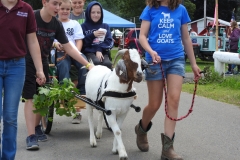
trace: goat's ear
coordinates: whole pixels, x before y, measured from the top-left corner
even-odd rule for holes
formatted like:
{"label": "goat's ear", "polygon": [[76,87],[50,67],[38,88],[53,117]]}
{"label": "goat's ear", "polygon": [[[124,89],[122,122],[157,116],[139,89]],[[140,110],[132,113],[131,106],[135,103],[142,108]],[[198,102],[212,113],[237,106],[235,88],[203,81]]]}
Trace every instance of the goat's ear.
{"label": "goat's ear", "polygon": [[120,59],[117,64],[115,68],[116,73],[120,79],[125,80],[123,81],[127,81],[128,80],[127,75],[128,77],[127,72],[126,66],[123,59]]}

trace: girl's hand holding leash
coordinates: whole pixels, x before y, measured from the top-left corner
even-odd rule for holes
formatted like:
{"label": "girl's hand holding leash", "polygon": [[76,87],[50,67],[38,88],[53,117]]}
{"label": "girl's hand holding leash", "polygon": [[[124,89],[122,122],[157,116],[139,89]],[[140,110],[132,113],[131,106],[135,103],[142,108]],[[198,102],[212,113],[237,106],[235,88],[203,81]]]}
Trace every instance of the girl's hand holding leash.
{"label": "girl's hand holding leash", "polygon": [[158,55],[156,51],[153,51],[150,53],[152,57],[153,63],[159,63],[161,61],[161,57]]}
{"label": "girl's hand holding leash", "polygon": [[192,70],[194,74],[194,81],[198,81],[201,76],[201,71],[199,67],[198,68],[197,64],[193,64],[195,65],[192,65]]}

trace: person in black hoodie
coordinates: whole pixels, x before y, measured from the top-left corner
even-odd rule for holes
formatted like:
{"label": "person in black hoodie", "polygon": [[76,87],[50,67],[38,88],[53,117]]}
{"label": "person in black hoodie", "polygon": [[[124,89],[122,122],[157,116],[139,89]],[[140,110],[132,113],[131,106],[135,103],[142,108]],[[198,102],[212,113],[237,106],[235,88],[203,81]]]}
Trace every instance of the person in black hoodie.
{"label": "person in black hoodie", "polygon": [[[88,60],[92,60],[95,66],[96,65],[103,65],[111,69],[112,68],[112,64],[109,58],[110,58],[110,50],[113,46],[113,41],[110,29],[108,25],[109,24],[103,23],[103,11],[102,7],[100,3],[95,1],[91,1],[88,5],[85,12],[85,22],[81,25],[82,27],[83,33],[85,37],[83,40],[83,46],[82,51],[86,56]],[[104,41],[100,41],[99,38],[103,36],[105,35]],[[102,29],[106,29],[107,32],[102,31],[98,30],[101,28]]]}

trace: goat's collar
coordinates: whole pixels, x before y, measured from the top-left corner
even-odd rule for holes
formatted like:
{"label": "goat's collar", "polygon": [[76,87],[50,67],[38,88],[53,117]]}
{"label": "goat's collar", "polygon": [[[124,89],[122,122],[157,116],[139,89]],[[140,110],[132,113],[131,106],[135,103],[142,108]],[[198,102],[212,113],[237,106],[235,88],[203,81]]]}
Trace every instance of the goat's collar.
{"label": "goat's collar", "polygon": [[136,92],[135,91],[131,91],[126,93],[123,93],[111,91],[105,91],[103,95],[101,96],[104,97],[109,97],[122,98],[126,98],[135,97],[136,96]]}

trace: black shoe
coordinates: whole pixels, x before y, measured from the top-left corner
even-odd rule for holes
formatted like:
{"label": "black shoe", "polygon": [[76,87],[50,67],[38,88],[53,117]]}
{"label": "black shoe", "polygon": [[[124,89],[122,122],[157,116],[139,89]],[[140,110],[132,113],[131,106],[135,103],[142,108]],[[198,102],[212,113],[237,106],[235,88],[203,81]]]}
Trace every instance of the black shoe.
{"label": "black shoe", "polygon": [[43,142],[48,140],[47,135],[44,133],[43,132],[40,125],[39,125],[35,127],[35,133],[38,139],[38,141],[39,141]]}
{"label": "black shoe", "polygon": [[26,140],[27,147],[25,148],[28,150],[38,150],[39,149],[38,140],[37,136],[34,134],[29,136],[28,136]]}

